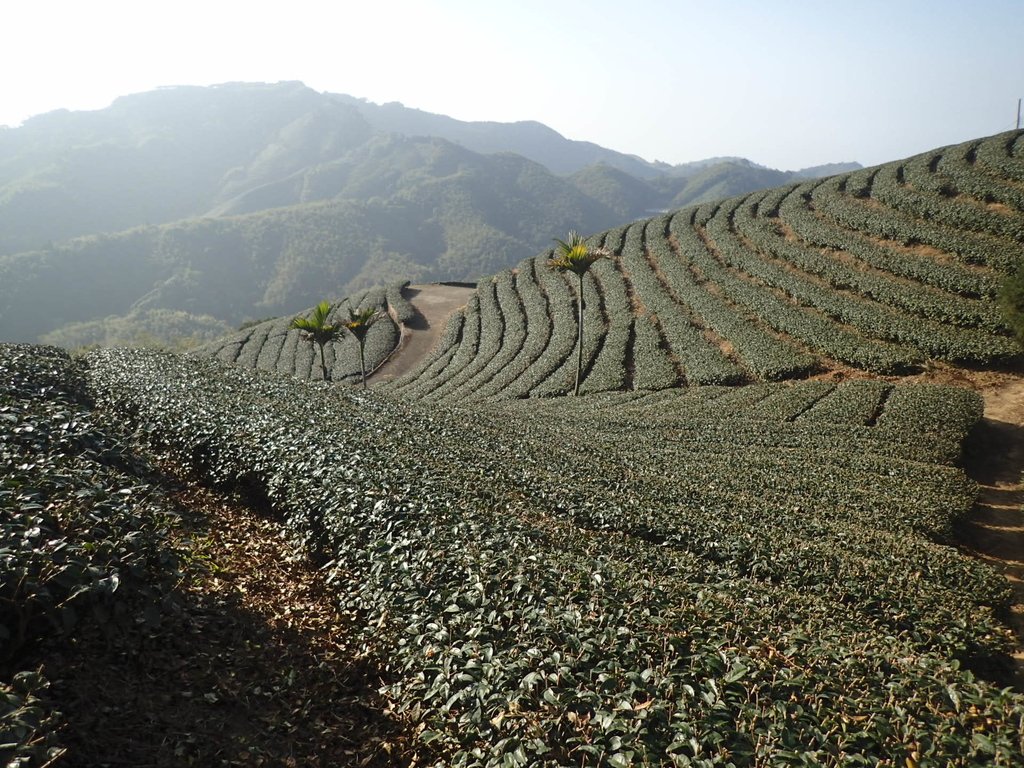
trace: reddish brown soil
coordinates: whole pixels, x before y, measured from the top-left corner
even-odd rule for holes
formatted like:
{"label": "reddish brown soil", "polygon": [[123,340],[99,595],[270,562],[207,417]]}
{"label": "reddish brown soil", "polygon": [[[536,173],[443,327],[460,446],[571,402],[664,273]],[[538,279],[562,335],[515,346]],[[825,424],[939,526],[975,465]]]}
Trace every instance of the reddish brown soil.
{"label": "reddish brown soil", "polygon": [[186,521],[180,536],[193,553],[173,611],[164,608],[159,625],[106,636],[100,627],[89,627],[45,656],[44,673],[52,682],[49,693],[68,724],[60,736],[68,751],[60,766],[284,766],[391,766],[405,739],[402,728],[388,717],[387,703],[378,692],[381,682],[371,663],[362,657],[350,632],[357,622],[337,610],[322,572],[294,553],[281,526],[230,498],[189,485],[174,493]]}

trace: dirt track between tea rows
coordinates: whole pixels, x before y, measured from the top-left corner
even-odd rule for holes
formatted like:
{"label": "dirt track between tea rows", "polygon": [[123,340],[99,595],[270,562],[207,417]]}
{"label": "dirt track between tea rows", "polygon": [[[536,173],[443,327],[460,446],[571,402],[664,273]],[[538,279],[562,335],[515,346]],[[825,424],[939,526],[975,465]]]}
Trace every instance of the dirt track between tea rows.
{"label": "dirt track between tea rows", "polygon": [[975,387],[985,400],[985,417],[965,444],[965,470],[979,485],[979,498],[971,515],[959,528],[963,548],[996,568],[1006,576],[1016,596],[1009,620],[1017,636],[1017,648],[1014,654],[1016,687],[1024,691],[1024,485],[1021,480],[1024,469],[1024,377],[1017,375],[1005,375],[986,380]]}
{"label": "dirt track between tea rows", "polygon": [[458,285],[431,284],[410,286],[403,289],[403,294],[417,310],[417,316],[412,322],[403,324],[398,348],[381,368],[368,378],[369,385],[381,383],[395,379],[415,369],[416,365],[425,358],[436,343],[452,313],[466,304],[476,288]]}

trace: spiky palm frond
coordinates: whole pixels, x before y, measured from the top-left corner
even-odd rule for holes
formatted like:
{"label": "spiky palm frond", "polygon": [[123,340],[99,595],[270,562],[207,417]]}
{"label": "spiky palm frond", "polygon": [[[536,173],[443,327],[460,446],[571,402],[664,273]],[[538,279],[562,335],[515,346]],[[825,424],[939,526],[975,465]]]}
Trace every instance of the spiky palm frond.
{"label": "spiky palm frond", "polygon": [[324,348],[326,344],[336,341],[340,338],[344,328],[340,325],[333,325],[327,322],[331,309],[329,302],[325,300],[319,303],[310,317],[297,317],[292,320],[290,327],[301,331],[306,338],[314,342],[318,346],[323,381],[330,381],[330,375],[327,368]]}
{"label": "spiky palm frond", "polygon": [[578,327],[577,350],[577,361],[575,383],[573,392],[574,396],[579,394],[583,365],[584,277],[592,264],[602,258],[610,256],[610,252],[602,247],[589,247],[581,234],[571,230],[566,241],[555,238],[557,246],[554,253],[548,260],[548,266],[562,272],[568,271],[573,273],[578,277],[577,298],[577,319]]}
{"label": "spiky palm frond", "polygon": [[327,301],[323,301],[314,308],[313,313],[310,317],[297,317],[292,320],[291,327],[301,331],[318,344],[324,344],[339,339],[344,327],[327,323],[330,312],[330,305]]}
{"label": "spiky palm frond", "polygon": [[360,341],[364,338],[369,329],[380,316],[375,308],[366,308],[361,310],[348,309],[349,320],[343,324],[343,327],[350,332]]}
{"label": "spiky palm frond", "polygon": [[549,266],[560,271],[569,271],[579,276],[585,274],[593,263],[600,259],[608,256],[609,252],[602,248],[588,246],[583,236],[575,231],[571,231],[566,241],[554,237],[557,247],[554,254],[548,261]]}

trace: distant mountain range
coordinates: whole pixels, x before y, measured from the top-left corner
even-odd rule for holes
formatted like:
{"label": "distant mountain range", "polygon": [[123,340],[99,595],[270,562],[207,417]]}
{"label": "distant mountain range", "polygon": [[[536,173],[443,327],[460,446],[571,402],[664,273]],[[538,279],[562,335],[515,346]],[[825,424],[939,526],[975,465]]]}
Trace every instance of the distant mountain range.
{"label": "distant mountain range", "polygon": [[465,122],[392,104],[377,105],[349,96],[320,93],[295,82],[170,88],[120,98],[106,109],[92,112],[57,111],[33,118],[20,127],[0,129],[0,340],[46,340],[70,345],[168,340],[171,336],[205,338],[248,319],[297,311],[317,301],[392,280],[469,280],[498,271],[540,251],[571,228],[591,233],[663,210],[777,185],[792,179],[843,172],[860,166],[846,163],[791,172],[768,169],[741,158],[717,158],[673,167],[566,138],[540,123]]}

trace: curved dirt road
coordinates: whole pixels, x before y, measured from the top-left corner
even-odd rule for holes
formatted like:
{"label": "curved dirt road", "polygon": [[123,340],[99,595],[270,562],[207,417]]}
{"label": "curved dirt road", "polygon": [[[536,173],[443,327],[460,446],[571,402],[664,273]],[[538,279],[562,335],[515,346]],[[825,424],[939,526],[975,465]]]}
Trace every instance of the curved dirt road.
{"label": "curved dirt road", "polygon": [[414,320],[402,326],[402,334],[398,347],[388,360],[367,379],[369,384],[383,383],[399,377],[414,369],[432,349],[445,327],[448,317],[455,311],[465,305],[477,288],[462,285],[426,284],[405,287],[402,294],[417,309],[418,315]]}

